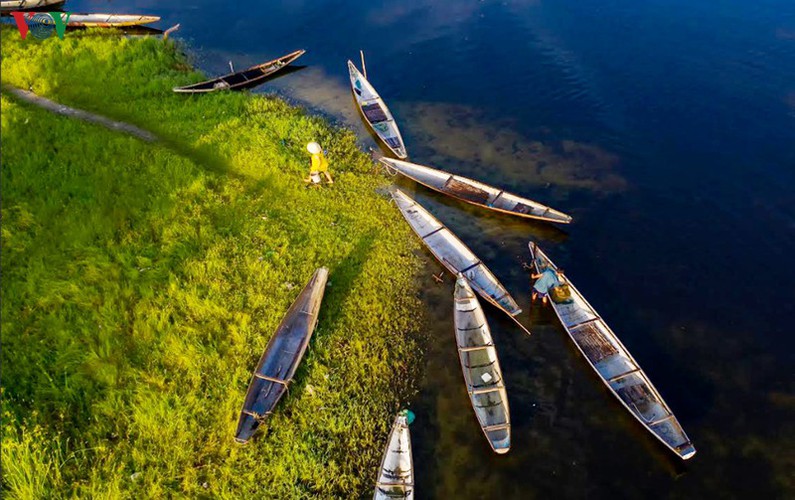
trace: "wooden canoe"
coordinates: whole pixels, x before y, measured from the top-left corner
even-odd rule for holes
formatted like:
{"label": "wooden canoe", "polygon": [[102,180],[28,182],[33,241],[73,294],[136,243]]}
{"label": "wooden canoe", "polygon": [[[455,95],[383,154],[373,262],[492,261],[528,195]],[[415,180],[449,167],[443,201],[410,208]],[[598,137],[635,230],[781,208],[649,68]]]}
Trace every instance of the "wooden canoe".
{"label": "wooden canoe", "polygon": [[381,158],[381,162],[390,168],[413,180],[430,188],[452,197],[472,204],[507,214],[553,222],[567,224],[573,220],[570,216],[535,201],[512,194],[500,189],[465,177],[454,175],[444,171],[421,165],[389,158]]}
{"label": "wooden canoe", "polygon": [[468,280],[473,289],[477,292],[486,300],[513,317],[519,314],[521,310],[510,294],[493,274],[456,235],[414,200],[399,189],[395,189],[391,195],[408,223],[429,249],[434,256],[454,275],[463,274]]}
{"label": "wooden canoe", "polygon": [[274,334],[269,341],[252,377],[240,416],[235,436],[237,443],[245,444],[256,431],[261,422],[271,413],[290,383],[303,357],[318,321],[318,316],[328,277],[328,269],[319,268],[291,306]]}
{"label": "wooden canoe", "polygon": [[396,418],[389,436],[380,467],[373,498],[375,500],[403,499],[412,500],[414,496],[414,479],[412,450],[408,418],[405,411],[399,414]]}
{"label": "wooden canoe", "polygon": [[276,59],[249,68],[241,71],[224,75],[213,79],[181,87],[174,87],[173,91],[179,93],[200,93],[211,92],[221,90],[237,90],[250,88],[263,83],[265,79],[283,69],[305,53],[305,50],[298,50]]}
{"label": "wooden canoe", "polygon": [[507,453],[510,448],[511,427],[507,393],[505,388],[496,350],[484,312],[475,294],[464,276],[459,274],[454,291],[454,318],[456,343],[465,382],[472,406],[479,423],[493,451],[499,454]]}
{"label": "wooden canoe", "polygon": [[52,8],[64,4],[66,0],[0,0],[0,11],[5,12],[26,10],[48,8]]}
{"label": "wooden canoe", "polygon": [[356,102],[363,116],[374,132],[397,157],[403,159],[407,157],[406,149],[401,135],[393,116],[379,94],[349,59],[348,64],[350,81]]}
{"label": "wooden canoe", "polygon": [[[638,364],[613,332],[569,280],[564,276],[564,282],[569,285],[571,292],[571,303],[559,304],[551,301],[552,307],[571,339],[587,361],[610,391],[633,416],[650,432],[667,447],[684,460],[691,458],[697,452],[674,415]],[[555,265],[532,241],[529,246],[537,273],[547,267],[557,269]]]}
{"label": "wooden canoe", "polygon": [[156,22],[161,19],[157,16],[136,15],[116,14],[107,14],[93,13],[89,14],[71,13],[66,24],[69,27],[122,27],[137,26]]}

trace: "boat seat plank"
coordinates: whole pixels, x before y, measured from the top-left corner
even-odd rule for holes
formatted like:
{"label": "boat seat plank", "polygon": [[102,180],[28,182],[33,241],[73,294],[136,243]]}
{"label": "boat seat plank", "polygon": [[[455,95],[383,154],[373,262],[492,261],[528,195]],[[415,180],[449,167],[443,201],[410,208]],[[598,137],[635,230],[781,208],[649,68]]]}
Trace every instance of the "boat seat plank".
{"label": "boat seat plank", "polygon": [[490,344],[486,345],[479,346],[463,347],[459,347],[458,350],[460,352],[468,352],[486,349],[493,348],[495,344]]}
{"label": "boat seat plank", "polygon": [[458,271],[463,274],[482,264],[483,263],[479,260],[476,261],[476,262],[462,270]]}
{"label": "boat seat plank", "polygon": [[610,383],[620,380],[629,376],[636,373],[637,373],[641,371],[640,367],[635,369],[631,370],[618,375],[612,377],[607,380],[609,384]]}
{"label": "boat seat plank", "polygon": [[290,381],[288,380],[284,380],[271,377],[264,375],[261,374],[257,372],[258,373],[253,373],[255,377],[263,380],[272,382],[287,386],[287,385]]}
{"label": "boat seat plank", "polygon": [[445,229],[445,226],[442,226],[421,237],[421,239],[425,240],[427,238]]}

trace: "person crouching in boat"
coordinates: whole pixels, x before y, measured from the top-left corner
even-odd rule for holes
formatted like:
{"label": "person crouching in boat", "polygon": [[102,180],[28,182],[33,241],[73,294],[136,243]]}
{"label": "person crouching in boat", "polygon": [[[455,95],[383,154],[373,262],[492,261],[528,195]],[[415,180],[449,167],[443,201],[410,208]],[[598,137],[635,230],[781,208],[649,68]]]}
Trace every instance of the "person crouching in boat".
{"label": "person crouching in boat", "polygon": [[333,184],[334,182],[328,170],[328,162],[324,154],[320,145],[316,142],[311,142],[307,144],[307,150],[311,155],[311,162],[309,178],[305,179],[305,182],[315,184],[320,184],[321,180],[321,173],[326,179],[328,184]]}
{"label": "person crouching in boat", "polygon": [[542,300],[542,304],[546,305],[548,300],[548,296],[551,289],[562,284],[563,270],[559,269],[556,270],[550,267],[547,267],[539,273],[531,275],[531,278],[536,280],[533,286],[532,302],[535,302],[536,298],[540,296]]}

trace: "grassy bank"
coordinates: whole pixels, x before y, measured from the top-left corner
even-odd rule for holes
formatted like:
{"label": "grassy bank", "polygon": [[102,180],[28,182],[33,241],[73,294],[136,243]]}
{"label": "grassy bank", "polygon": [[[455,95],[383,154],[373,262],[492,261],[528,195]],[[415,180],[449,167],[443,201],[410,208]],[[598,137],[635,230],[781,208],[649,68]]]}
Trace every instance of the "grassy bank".
{"label": "grassy bank", "polygon": [[[81,496],[155,498],[174,496],[301,498],[357,497],[370,491],[391,417],[408,395],[418,354],[415,241],[395,208],[377,191],[387,184],[356,145],[354,136],[273,97],[228,93],[195,97],[171,94],[171,86],[199,80],[171,42],[69,33],[64,40],[23,41],[11,30],[3,30],[2,81],[66,104],[139,125],[164,139],[153,145],[96,126],[78,122],[2,97],[2,285],[3,497],[24,498]],[[332,271],[318,329],[289,394],[254,442],[242,448],[233,443],[233,432],[251,372],[280,319],[313,271],[323,264]],[[316,139],[328,149],[336,183],[332,188],[306,189],[301,179],[309,163],[303,146]]]}

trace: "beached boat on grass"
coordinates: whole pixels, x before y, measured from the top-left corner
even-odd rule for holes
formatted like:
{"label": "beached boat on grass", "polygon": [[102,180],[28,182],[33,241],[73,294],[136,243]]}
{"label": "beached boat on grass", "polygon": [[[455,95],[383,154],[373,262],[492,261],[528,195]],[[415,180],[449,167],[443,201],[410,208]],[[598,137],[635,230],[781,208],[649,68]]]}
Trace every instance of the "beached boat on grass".
{"label": "beached boat on grass", "polygon": [[408,223],[429,249],[434,256],[454,275],[462,274],[466,277],[473,289],[479,293],[484,299],[513,317],[519,314],[521,310],[514,299],[494,275],[457,236],[424,208],[399,189],[395,189],[392,194],[393,199]]}
{"label": "beached boat on grass", "polygon": [[397,157],[403,159],[407,157],[406,149],[401,135],[393,116],[381,97],[367,79],[349,59],[348,64],[350,82],[357,105],[365,119],[375,133]]}
{"label": "beached boat on grass", "polygon": [[283,69],[305,53],[305,50],[298,50],[276,59],[249,68],[241,71],[228,74],[205,81],[185,86],[173,88],[173,91],[179,93],[203,93],[221,90],[238,90],[250,88],[258,85],[264,82],[267,78]]}
{"label": "beached boat on grass", "polygon": [[414,499],[414,478],[411,440],[409,428],[409,412],[404,410],[395,418],[382,459],[376,484],[373,499],[378,500],[403,499],[410,500]]}
{"label": "beached boat on grass", "polygon": [[66,23],[67,27],[123,27],[138,26],[153,23],[159,21],[161,17],[155,16],[119,14],[113,14],[91,13],[87,14],[75,13],[70,13]]}
{"label": "beached boat on grass", "polygon": [[[551,301],[553,309],[573,342],[609,390],[636,419],[661,442],[685,461],[690,458],[697,452],[674,415],[638,364],[613,332],[568,279],[564,276],[563,282],[570,288],[571,298],[561,303]],[[544,268],[558,269],[555,265],[532,241],[529,245],[536,271],[541,272]]]}
{"label": "beached boat on grass", "polygon": [[444,171],[421,165],[389,158],[381,158],[380,161],[388,167],[417,182],[451,197],[482,207],[508,214],[552,222],[567,224],[571,222],[571,216],[529,199],[512,194],[500,189],[465,177],[454,175]]}
{"label": "beached boat on grass", "polygon": [[50,8],[58,7],[64,4],[66,0],[0,0],[0,12],[8,12],[26,10]]}
{"label": "beached boat on grass", "polygon": [[328,270],[320,267],[315,273],[287,312],[279,326],[267,345],[254,373],[249,386],[239,420],[234,440],[240,443],[246,443],[256,431],[262,421],[270,414],[287,389],[303,357],[318,321],[318,316],[328,277]]}
{"label": "beached boat on grass", "polygon": [[505,388],[496,350],[486,318],[478,299],[464,276],[459,274],[454,291],[454,318],[456,343],[465,382],[472,406],[479,423],[493,451],[499,454],[507,453],[510,449],[511,427],[507,393]]}

